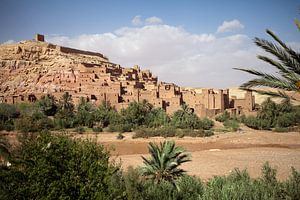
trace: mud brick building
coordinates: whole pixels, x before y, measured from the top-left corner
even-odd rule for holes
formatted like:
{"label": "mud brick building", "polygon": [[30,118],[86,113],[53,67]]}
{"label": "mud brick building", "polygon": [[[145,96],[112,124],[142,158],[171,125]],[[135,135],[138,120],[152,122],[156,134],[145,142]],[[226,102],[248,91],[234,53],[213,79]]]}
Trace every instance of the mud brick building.
{"label": "mud brick building", "polygon": [[37,34],[34,40],[22,41],[16,44],[6,44],[0,45],[0,102],[10,103],[33,102],[39,99],[44,95],[49,94],[53,95],[58,99],[66,92],[72,95],[75,105],[79,102],[80,97],[84,97],[89,101],[97,105],[104,101],[108,102],[118,110],[125,108],[133,101],[139,102],[145,100],[157,107],[164,109],[169,115],[181,108],[181,105],[185,103],[194,110],[199,117],[212,117],[226,110],[233,114],[241,114],[250,115],[255,114],[254,108],[255,100],[250,91],[246,93],[243,99],[239,99],[235,97],[230,97],[229,90],[201,89],[203,90],[187,89],[183,88],[171,83],[162,82],[148,70],[143,70],[137,65],[130,68],[121,67],[120,65],[110,62],[108,58],[99,53],[80,50],[56,45],[45,42],[44,36]]}

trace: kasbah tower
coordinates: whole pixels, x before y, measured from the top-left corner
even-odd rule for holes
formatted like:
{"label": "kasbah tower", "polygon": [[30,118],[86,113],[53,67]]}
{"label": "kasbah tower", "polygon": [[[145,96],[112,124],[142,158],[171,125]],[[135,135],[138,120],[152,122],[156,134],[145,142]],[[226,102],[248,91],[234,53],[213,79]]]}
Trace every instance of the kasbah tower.
{"label": "kasbah tower", "polygon": [[45,42],[43,35],[37,34],[34,40],[30,40],[22,41],[16,44],[6,44],[0,45],[0,102],[13,104],[23,102],[33,102],[48,94],[54,95],[57,100],[66,92],[71,95],[75,104],[78,104],[81,96],[96,105],[100,105],[103,101],[107,102],[118,111],[127,107],[130,103],[135,101],[139,102],[146,100],[155,107],[163,108],[169,115],[181,108],[181,105],[185,103],[200,117],[212,117],[227,110],[230,114],[245,115],[256,115],[254,110],[255,100],[251,92],[246,92],[243,98],[238,98],[229,94],[229,89],[222,90],[208,89],[186,89],[171,83],[162,82],[148,70],[143,70],[137,65],[130,68],[125,68],[117,64],[110,62],[108,58],[99,53],[84,51],[52,44]]}

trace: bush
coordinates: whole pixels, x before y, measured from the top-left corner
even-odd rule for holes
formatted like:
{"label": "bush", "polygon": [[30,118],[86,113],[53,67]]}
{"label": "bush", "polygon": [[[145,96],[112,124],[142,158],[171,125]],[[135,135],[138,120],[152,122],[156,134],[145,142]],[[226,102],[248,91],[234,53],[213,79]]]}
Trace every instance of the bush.
{"label": "bush", "polygon": [[80,126],[76,127],[75,131],[80,134],[83,134],[85,132],[85,128],[83,126]]}
{"label": "bush", "polygon": [[226,111],[221,114],[215,117],[215,120],[221,122],[225,122],[225,121],[230,119],[230,114]]}
{"label": "bush", "polygon": [[131,124],[137,126],[144,125],[147,114],[150,112],[153,107],[152,105],[145,100],[141,102],[134,102],[130,103],[128,107],[126,109],[122,109],[121,111],[121,115],[122,115],[126,123]]}
{"label": "bush", "polygon": [[20,114],[16,107],[13,105],[8,104],[4,103],[0,103],[0,121],[4,122],[11,119],[17,118]]}
{"label": "bush", "polygon": [[276,122],[278,123],[276,123],[278,127],[289,127],[296,124],[297,117],[295,113],[285,113],[277,117],[277,121]]}
{"label": "bush", "polygon": [[227,120],[223,123],[225,127],[231,131],[235,131],[234,132],[238,130],[240,126],[238,121],[236,120]]}
{"label": "bush", "polygon": [[271,121],[255,118],[257,117],[250,116],[245,119],[244,124],[249,127],[254,129],[265,130],[269,130],[272,126]]}
{"label": "bush", "polygon": [[158,127],[167,125],[169,123],[170,119],[164,110],[160,108],[154,108],[156,109],[152,109],[146,116],[145,121],[145,125],[148,127]]}
{"label": "bush", "polygon": [[92,131],[96,133],[104,131],[103,130],[103,128],[99,126],[95,126],[91,129],[94,130]]}
{"label": "bush", "polygon": [[0,199],[92,199],[125,199],[122,179],[118,174],[120,169],[109,162],[109,155],[102,146],[93,142],[69,139],[65,136],[55,136],[47,134],[43,134],[30,140],[25,140],[18,150],[19,154],[13,157],[11,161],[12,165],[9,168],[0,166]]}
{"label": "bush", "polygon": [[203,118],[202,120],[199,120],[198,125],[196,128],[199,129],[209,130],[214,126],[214,122],[211,120],[207,118]]}
{"label": "bush", "polygon": [[274,127],[276,128],[272,131],[277,132],[288,132],[289,130],[289,128],[283,127]]}
{"label": "bush", "polygon": [[122,132],[120,133],[127,132],[131,132],[133,127],[131,124],[127,124],[128,123],[124,124],[110,124],[108,127],[108,131],[111,132]]}
{"label": "bush", "polygon": [[181,138],[185,136],[196,137],[205,137],[210,136],[214,134],[213,132],[209,130],[205,130],[199,129],[200,130],[184,129],[175,129],[174,127],[166,126],[168,127],[152,128],[140,128],[136,130],[135,131],[133,138],[145,138],[161,136],[164,137],[172,137],[176,136]]}
{"label": "bush", "polygon": [[12,119],[11,120],[1,121],[0,122],[0,131],[3,130],[10,131],[14,130],[15,126],[14,128],[14,123]]}

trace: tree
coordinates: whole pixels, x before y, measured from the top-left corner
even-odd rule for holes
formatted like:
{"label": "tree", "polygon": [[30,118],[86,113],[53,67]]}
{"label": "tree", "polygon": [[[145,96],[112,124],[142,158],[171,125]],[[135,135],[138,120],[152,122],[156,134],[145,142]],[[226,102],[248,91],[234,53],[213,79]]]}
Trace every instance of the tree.
{"label": "tree", "polygon": [[181,147],[175,146],[175,141],[165,141],[162,143],[161,141],[160,146],[150,142],[148,147],[151,157],[148,159],[142,156],[143,161],[145,166],[142,169],[142,174],[147,178],[152,179],[155,183],[159,183],[163,180],[173,183],[175,183],[176,178],[181,177],[185,172],[183,169],[177,168],[182,164],[186,162],[191,161],[189,154],[184,154],[185,150]]}
{"label": "tree", "polygon": [[147,126],[152,127],[159,127],[168,124],[168,123],[170,120],[170,119],[165,111],[161,108],[153,108],[146,116],[146,117],[145,121]]}
{"label": "tree", "polygon": [[[258,76],[258,78],[253,79],[245,83],[240,86],[241,89],[246,90],[254,91],[261,94],[269,95],[273,97],[290,98],[284,91],[292,91],[296,93],[300,93],[300,54],[287,45],[282,41],[271,31],[267,29],[266,31],[277,43],[273,43],[261,38],[255,38],[254,40],[255,44],[278,59],[276,60],[271,58],[263,55],[258,55],[258,59],[270,64],[278,70],[279,76],[258,71],[253,69],[249,69],[235,68],[234,69],[246,72],[256,76]],[[254,87],[265,86],[265,87],[281,89],[277,91],[262,91]],[[296,24],[299,29],[299,23],[297,20]]]}
{"label": "tree", "polygon": [[59,108],[57,113],[55,116],[57,120],[56,121],[56,122],[60,128],[68,128],[73,127],[74,123],[74,104],[72,100],[72,96],[67,92],[60,98],[59,102],[58,107]]}
{"label": "tree", "polygon": [[94,114],[95,110],[92,104],[86,101],[87,100],[83,97],[81,97],[80,100],[79,104],[78,104],[76,116],[78,124],[81,125],[85,126],[92,127],[94,122]]}
{"label": "tree", "polygon": [[116,111],[114,110],[113,109],[109,103],[110,102],[104,101],[102,101],[102,103],[95,112],[94,114],[94,118],[96,122],[100,123],[103,127],[105,127],[109,125],[111,120],[110,121],[110,117],[114,114],[111,113],[113,113],[117,115]]}
{"label": "tree", "polygon": [[109,162],[109,153],[100,145],[94,142],[70,139],[66,136],[45,134],[40,134],[39,136],[29,139],[25,139],[18,148],[16,153],[12,154],[11,162],[11,166],[5,168],[0,166],[0,199],[125,199],[122,187],[122,177],[120,175],[119,167]]}
{"label": "tree", "polygon": [[126,123],[133,125],[138,125],[136,126],[142,125],[144,124],[146,116],[151,110],[153,107],[152,105],[145,100],[141,102],[131,102],[127,108],[122,110],[121,113],[124,118]]}
{"label": "tree", "polygon": [[188,105],[184,104],[181,107],[181,109],[176,111],[173,115],[171,119],[171,122],[175,127],[180,128],[187,128],[192,129],[199,128],[201,121],[198,117]]}
{"label": "tree", "polygon": [[40,100],[39,99],[38,104],[41,110],[45,115],[50,116],[54,116],[56,114],[57,108],[55,97],[52,95],[48,95],[50,94],[43,96],[42,96]]}
{"label": "tree", "polygon": [[72,96],[67,92],[65,92],[63,96],[60,98],[59,103],[59,107],[60,111],[68,113],[73,113],[74,109],[74,105],[72,100]]}

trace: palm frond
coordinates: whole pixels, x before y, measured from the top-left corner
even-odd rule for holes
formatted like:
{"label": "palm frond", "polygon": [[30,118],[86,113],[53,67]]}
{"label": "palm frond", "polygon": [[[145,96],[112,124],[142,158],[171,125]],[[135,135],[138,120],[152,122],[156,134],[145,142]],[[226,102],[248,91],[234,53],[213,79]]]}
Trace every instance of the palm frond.
{"label": "palm frond", "polygon": [[300,75],[300,64],[299,59],[297,55],[293,56],[291,56],[287,51],[286,53],[285,49],[274,44],[273,43],[266,40],[265,39],[255,38],[254,41],[257,46],[261,47],[261,48],[277,57],[287,68],[296,73]]}

